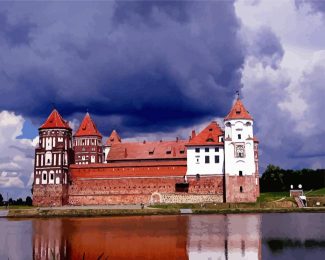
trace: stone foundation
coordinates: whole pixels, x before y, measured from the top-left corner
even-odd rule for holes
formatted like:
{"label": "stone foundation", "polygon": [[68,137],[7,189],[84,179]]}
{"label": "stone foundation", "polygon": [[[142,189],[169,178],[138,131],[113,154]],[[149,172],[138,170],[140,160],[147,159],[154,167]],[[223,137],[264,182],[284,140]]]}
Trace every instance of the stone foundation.
{"label": "stone foundation", "polygon": [[182,203],[222,203],[223,201],[223,194],[216,194],[212,195],[200,194],[201,195],[195,194],[161,194],[161,202],[159,203],[164,203],[168,204],[169,203],[173,204]]}

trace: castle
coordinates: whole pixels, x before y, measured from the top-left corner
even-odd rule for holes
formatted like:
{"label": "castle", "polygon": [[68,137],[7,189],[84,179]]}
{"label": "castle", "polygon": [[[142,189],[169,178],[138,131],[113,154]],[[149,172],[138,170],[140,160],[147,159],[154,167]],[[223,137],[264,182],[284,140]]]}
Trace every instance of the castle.
{"label": "castle", "polygon": [[115,130],[111,134],[104,144],[102,140],[102,136],[88,112],[84,118],[79,128],[74,135],[69,125],[55,108],[39,130],[39,143],[35,151],[35,159],[33,193],[33,205],[38,206],[127,204],[148,203],[212,203],[235,202],[255,202],[259,194],[258,149],[258,142],[253,133],[253,119],[238,97],[230,112],[224,119],[224,130],[220,128],[217,122],[213,121],[197,134],[193,129],[189,140],[181,140],[177,138],[173,141],[137,142],[124,142]]}

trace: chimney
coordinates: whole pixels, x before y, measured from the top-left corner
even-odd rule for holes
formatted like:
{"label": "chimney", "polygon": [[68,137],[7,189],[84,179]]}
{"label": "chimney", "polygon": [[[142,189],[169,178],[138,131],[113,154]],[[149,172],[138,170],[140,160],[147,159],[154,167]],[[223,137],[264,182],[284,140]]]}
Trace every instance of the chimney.
{"label": "chimney", "polygon": [[143,144],[146,144],[146,140],[145,141],[144,139]]}
{"label": "chimney", "polygon": [[192,137],[190,138],[194,138],[196,135],[196,134],[195,130],[192,130]]}
{"label": "chimney", "polygon": [[124,155],[126,159],[127,157],[127,148],[125,148],[125,154]]}
{"label": "chimney", "polygon": [[178,136],[177,138],[176,136],[176,142],[180,141],[179,140]]}

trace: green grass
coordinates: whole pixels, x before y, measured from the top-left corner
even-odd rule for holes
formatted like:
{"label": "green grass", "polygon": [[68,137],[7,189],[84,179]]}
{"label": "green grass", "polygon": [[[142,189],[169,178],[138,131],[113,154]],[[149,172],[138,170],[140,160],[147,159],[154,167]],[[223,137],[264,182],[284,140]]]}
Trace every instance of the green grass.
{"label": "green grass", "polygon": [[325,186],[324,188],[316,190],[310,191],[311,192],[306,192],[306,196],[324,196],[325,194]]}
{"label": "green grass", "polygon": [[284,199],[286,200],[290,199],[290,193],[288,192],[264,192],[266,193],[261,193],[259,199],[258,197],[258,202],[269,202],[278,200],[282,198],[286,198]]}

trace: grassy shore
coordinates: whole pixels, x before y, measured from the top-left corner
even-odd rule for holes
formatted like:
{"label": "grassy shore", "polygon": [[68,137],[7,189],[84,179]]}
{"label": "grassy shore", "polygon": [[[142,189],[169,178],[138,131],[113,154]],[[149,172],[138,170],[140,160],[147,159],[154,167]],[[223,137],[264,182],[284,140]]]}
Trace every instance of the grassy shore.
{"label": "grassy shore", "polygon": [[120,209],[80,208],[56,208],[54,209],[23,206],[11,206],[7,217],[11,218],[48,217],[85,217],[108,216],[128,216],[132,215],[136,216],[147,215],[175,215],[180,214],[180,209],[191,209],[194,214],[215,214],[238,213],[266,213],[275,212],[279,213],[300,212],[325,212],[324,202],[325,198],[324,194],[325,189],[306,192],[308,197],[310,196],[310,202],[315,201],[309,206],[315,205],[316,201],[321,201],[321,207],[298,208],[294,200],[289,196],[289,192],[278,192],[262,193],[257,202],[255,203],[219,203],[215,204],[211,203],[197,204],[156,204],[144,209]]}
{"label": "grassy shore", "polygon": [[[179,215],[180,213],[178,206],[177,207],[145,209],[75,209],[60,209],[46,210],[34,208],[35,209],[13,209],[9,211],[7,218],[35,218],[70,217],[89,217],[112,216],[132,216],[155,215]],[[249,213],[278,213],[301,212],[325,212],[325,207],[303,208],[252,208],[193,208],[192,210],[193,214],[226,214]]]}

